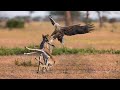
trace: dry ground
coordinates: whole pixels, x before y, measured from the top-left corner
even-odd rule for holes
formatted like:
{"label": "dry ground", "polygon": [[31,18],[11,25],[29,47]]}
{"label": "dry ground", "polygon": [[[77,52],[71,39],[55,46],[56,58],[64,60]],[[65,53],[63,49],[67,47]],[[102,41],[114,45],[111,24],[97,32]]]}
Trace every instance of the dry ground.
{"label": "dry ground", "polygon": [[[29,60],[29,59],[33,60],[35,56],[0,56],[0,79],[49,79],[54,79],[58,78],[62,79],[66,79],[70,78],[70,79],[74,78],[76,79],[87,78],[91,79],[92,78],[115,78],[120,79],[120,55],[106,54],[86,55],[82,55],[78,54],[80,55],[67,55],[55,56],[55,57],[57,61],[56,65],[52,67],[50,71],[44,74],[40,72],[39,74],[36,73],[37,67],[30,67],[16,66],[15,64],[15,60],[19,59],[20,60]],[[94,25],[96,26],[95,31],[84,35],[76,35],[71,37],[67,36],[65,36],[65,46],[69,48],[87,48],[106,49],[116,49],[120,50],[120,23],[117,23],[113,24],[114,28],[110,24],[106,23],[104,28],[99,29],[97,24]],[[44,34],[50,34],[52,33],[54,29],[52,25],[48,22],[42,22],[40,23],[32,23],[29,25],[25,25],[27,26],[23,29],[15,29],[11,31],[7,29],[0,29],[0,47],[6,47],[10,48],[17,47],[22,47],[30,45],[39,45],[39,44],[41,40],[41,35]],[[57,47],[61,47],[60,43],[56,40],[54,43]]]}
{"label": "dry ground", "polygon": [[39,74],[36,73],[37,69],[37,67],[31,66],[27,67],[21,66],[17,66],[15,65],[15,61],[16,59],[21,60],[32,60],[33,63],[34,61],[34,57],[36,56],[6,56],[0,57],[0,79],[119,79],[120,77],[120,55],[101,54],[99,55],[67,55],[55,56],[56,62],[58,63],[49,69],[51,70],[45,73],[39,72]]}

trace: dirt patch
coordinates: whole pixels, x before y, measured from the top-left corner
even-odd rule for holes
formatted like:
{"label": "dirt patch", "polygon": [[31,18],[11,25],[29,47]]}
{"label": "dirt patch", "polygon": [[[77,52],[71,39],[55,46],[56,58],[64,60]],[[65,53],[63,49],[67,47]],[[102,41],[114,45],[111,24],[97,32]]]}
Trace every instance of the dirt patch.
{"label": "dirt patch", "polygon": [[39,72],[39,74],[36,73],[37,69],[37,67],[31,66],[28,67],[18,66],[15,65],[15,61],[16,59],[21,60],[31,60],[34,62],[35,62],[34,58],[37,56],[1,56],[0,59],[0,78],[3,79],[82,79],[86,78],[91,79],[91,78],[104,79],[104,78],[111,79],[119,79],[120,77],[120,57],[119,55],[105,54],[102,54],[98,55],[67,55],[55,56],[56,61],[56,65],[52,66],[49,71],[45,73]]}

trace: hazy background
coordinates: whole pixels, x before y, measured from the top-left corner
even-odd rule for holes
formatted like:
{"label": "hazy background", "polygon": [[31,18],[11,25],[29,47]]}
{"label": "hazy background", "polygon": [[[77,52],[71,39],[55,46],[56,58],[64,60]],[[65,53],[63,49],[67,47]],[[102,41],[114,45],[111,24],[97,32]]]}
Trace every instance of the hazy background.
{"label": "hazy background", "polygon": [[[29,12],[27,11],[1,11],[1,15],[0,16],[2,16],[12,18],[16,16],[28,16],[29,14]],[[120,18],[120,17],[119,13],[120,15],[120,11],[109,11],[109,14],[105,14],[105,16],[107,16],[109,18]],[[32,15],[32,17],[41,16],[42,17],[46,17],[44,16],[49,15],[49,11],[35,11]],[[97,13],[94,11],[90,11],[90,18],[96,19],[97,17],[98,19]],[[80,12],[84,12],[86,11],[82,11]]]}

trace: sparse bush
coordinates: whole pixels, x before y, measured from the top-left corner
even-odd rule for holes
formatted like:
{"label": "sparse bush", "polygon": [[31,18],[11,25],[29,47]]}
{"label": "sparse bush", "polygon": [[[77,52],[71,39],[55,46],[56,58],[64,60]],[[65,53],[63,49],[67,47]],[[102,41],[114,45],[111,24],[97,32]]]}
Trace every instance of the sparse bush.
{"label": "sparse bush", "polygon": [[22,48],[10,48],[12,49],[8,48],[2,47],[0,49],[0,55],[2,56],[6,55],[4,56],[13,55],[18,55],[23,54],[29,52],[31,52],[26,49]]}
{"label": "sparse bush", "polygon": [[[53,50],[52,55],[56,55],[69,54],[106,54],[104,53],[113,54],[120,54],[120,50],[108,49],[110,50],[97,50],[93,48],[82,49],[78,49],[72,48],[74,49],[64,48],[56,48],[54,49]],[[12,49],[8,48],[1,47],[0,50],[0,56],[16,55],[20,55],[25,53],[29,53],[30,51],[24,48],[10,48]],[[29,46],[32,47],[34,46]]]}
{"label": "sparse bush", "polygon": [[26,66],[24,67],[29,66],[37,66],[37,64],[33,64],[31,60],[27,61],[23,61],[21,62],[17,60],[15,60],[15,65],[20,66]]}
{"label": "sparse bush", "polygon": [[114,49],[106,50],[97,50],[93,48],[81,49],[76,49],[62,48],[58,48],[54,49],[52,54],[55,55],[68,54],[106,54],[104,53],[111,54],[120,54],[120,50],[112,50]]}
{"label": "sparse bush", "polygon": [[20,64],[18,60],[15,60],[15,65],[18,65],[19,67]]}
{"label": "sparse bush", "polygon": [[113,23],[117,22],[117,19],[115,18],[111,18],[110,20],[109,18],[109,23]]}
{"label": "sparse bush", "polygon": [[111,31],[110,29],[110,32],[114,32],[113,28]]}
{"label": "sparse bush", "polygon": [[25,61],[20,63],[20,66],[32,66],[32,64],[31,59],[30,61],[26,61],[25,63]]}
{"label": "sparse bush", "polygon": [[105,16],[100,17],[102,18],[103,22],[108,22],[108,18]]}
{"label": "sparse bush", "polygon": [[11,28],[9,29],[16,28],[24,28],[24,23],[25,25],[24,21],[20,20],[16,20],[12,19],[10,20],[8,20],[6,24],[6,27]]}

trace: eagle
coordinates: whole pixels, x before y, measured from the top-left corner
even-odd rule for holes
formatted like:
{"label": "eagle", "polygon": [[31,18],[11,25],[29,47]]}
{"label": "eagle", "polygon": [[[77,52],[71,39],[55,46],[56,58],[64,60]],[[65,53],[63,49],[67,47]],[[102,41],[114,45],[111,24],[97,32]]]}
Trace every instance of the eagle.
{"label": "eagle", "polygon": [[58,39],[59,42],[63,44],[64,44],[64,35],[71,36],[79,34],[84,34],[88,33],[93,30],[94,30],[94,25],[93,24],[89,24],[89,23],[83,26],[82,26],[79,24],[68,26],[64,26],[64,27],[57,23],[55,21],[51,16],[50,14],[49,16],[48,16],[51,22],[51,23],[55,28],[55,29],[51,35],[52,39],[49,41],[51,42],[56,39]]}

